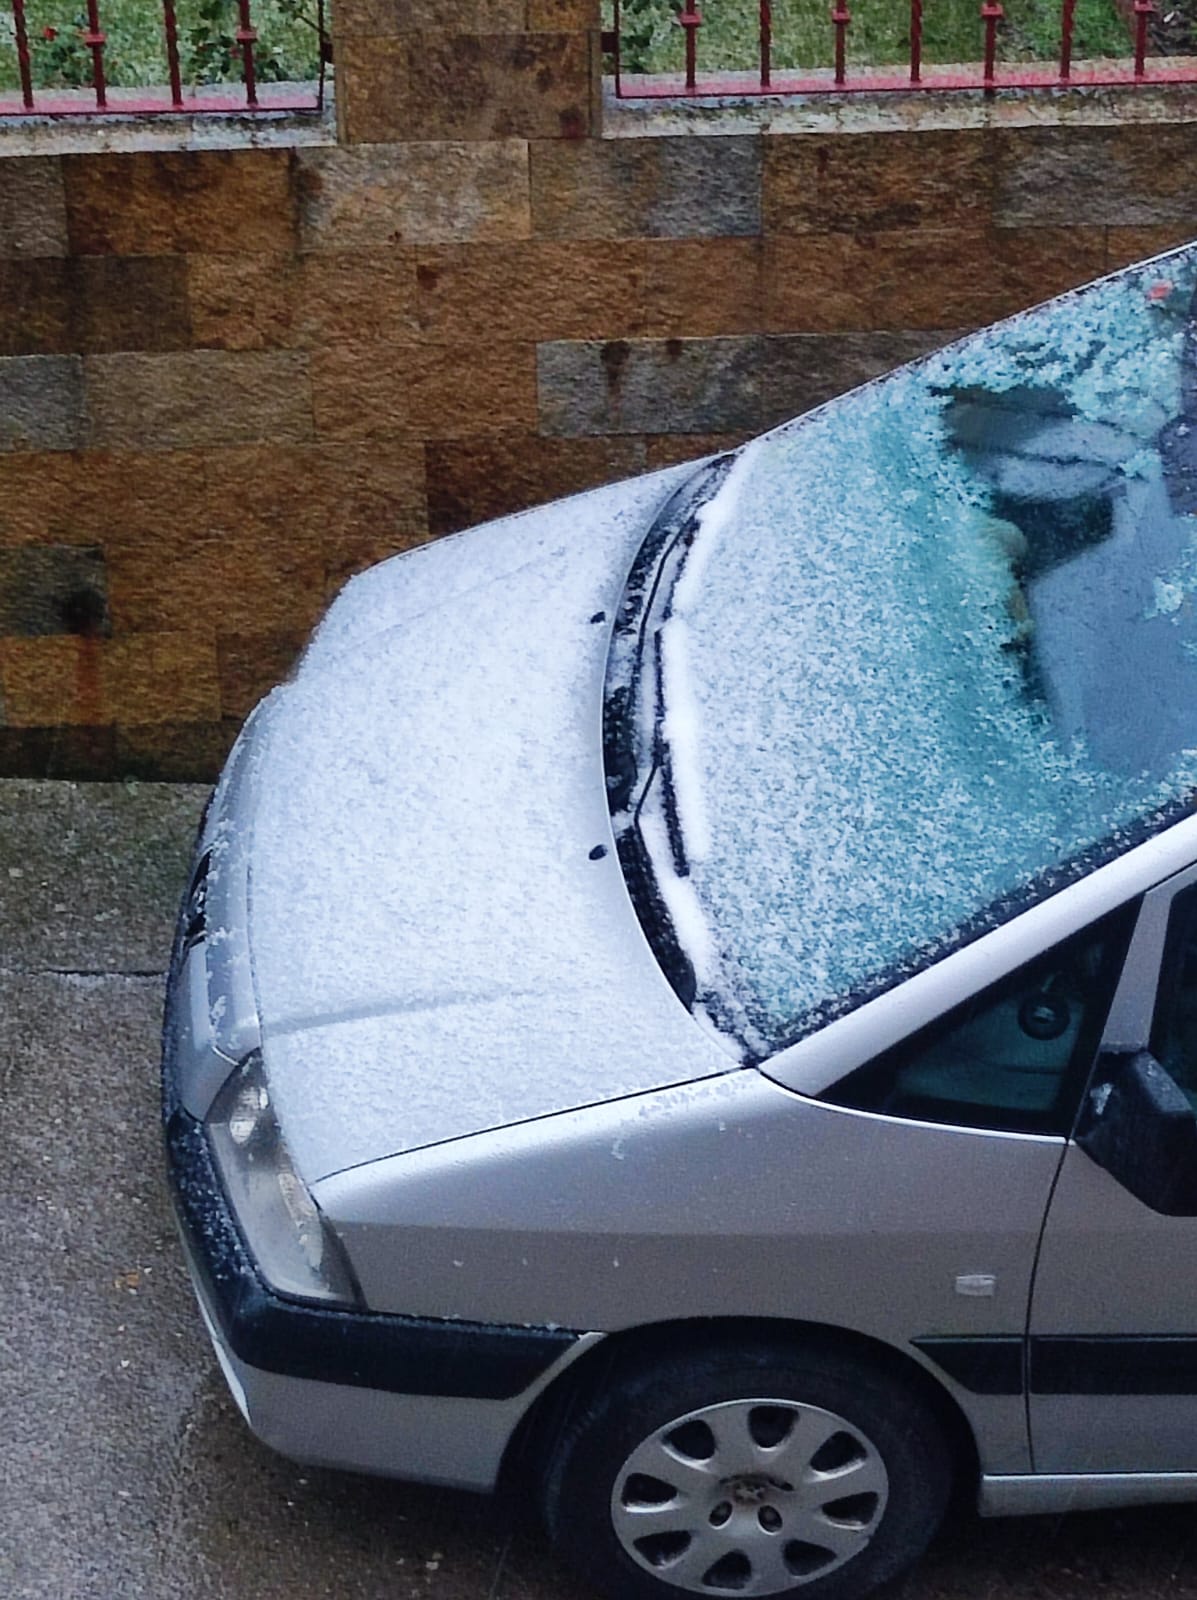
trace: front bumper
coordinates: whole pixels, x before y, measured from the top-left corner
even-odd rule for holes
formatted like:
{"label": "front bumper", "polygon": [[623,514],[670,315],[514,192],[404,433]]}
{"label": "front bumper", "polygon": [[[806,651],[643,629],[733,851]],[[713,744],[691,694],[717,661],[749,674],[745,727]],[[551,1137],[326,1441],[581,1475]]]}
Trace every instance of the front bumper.
{"label": "front bumper", "polygon": [[533,1399],[587,1342],[568,1330],[513,1327],[335,1309],[277,1294],[259,1274],[224,1193],[203,1125],[180,1101],[179,1078],[194,1031],[184,1015],[181,951],[171,970],[164,1031],[163,1088],[167,1164],[179,1227],[194,1287],[225,1376],[248,1424],[267,1444],[304,1461],[482,1489],[492,1488],[510,1435]]}

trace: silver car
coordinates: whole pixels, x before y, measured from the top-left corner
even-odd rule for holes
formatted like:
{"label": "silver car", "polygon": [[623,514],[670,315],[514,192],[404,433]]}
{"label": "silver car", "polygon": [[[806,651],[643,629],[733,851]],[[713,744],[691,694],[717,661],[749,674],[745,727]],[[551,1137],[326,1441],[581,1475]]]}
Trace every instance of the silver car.
{"label": "silver car", "polygon": [[517,1475],[537,1493],[552,1537],[585,1574],[615,1596],[862,1594],[916,1558],[957,1487],[1001,1515],[1197,1497],[1197,247],[1131,269],[900,370],[729,455],[618,485],[405,554],[354,580],[332,607],[294,674],[249,719],[207,812],[175,948],[165,1035],[166,1136],[177,1207],[201,1307],[231,1390],[255,1434],[298,1459],[482,1490]]}

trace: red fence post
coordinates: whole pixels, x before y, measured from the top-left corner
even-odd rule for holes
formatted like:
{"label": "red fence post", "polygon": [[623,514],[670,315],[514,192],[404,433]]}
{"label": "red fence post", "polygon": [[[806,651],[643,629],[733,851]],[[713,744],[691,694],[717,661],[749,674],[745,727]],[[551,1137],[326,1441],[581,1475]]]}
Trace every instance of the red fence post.
{"label": "red fence post", "polygon": [[33,109],[34,102],[31,73],[31,63],[24,6],[24,0],[13,0],[13,10],[17,59],[23,104],[28,109]]}
{"label": "red fence post", "polygon": [[835,46],[835,84],[844,85],[846,78],[846,31],[851,21],[851,15],[846,0],[837,0],[830,14],[836,31]]}
{"label": "red fence post", "polygon": [[984,0],[980,13],[985,25],[985,42],[983,78],[986,94],[992,94],[995,86],[996,36],[997,26],[1004,16],[1003,6],[997,0]]}
{"label": "red fence post", "polygon": [[1061,19],[1061,42],[1059,72],[1060,79],[1065,82],[1070,78],[1075,9],[1076,0],[1063,0]]}
{"label": "red fence post", "polygon": [[250,11],[250,0],[239,0],[240,25],[235,36],[242,49],[244,68],[244,77],[247,105],[252,108],[257,108],[256,65],[254,55],[254,47],[258,37],[257,31],[253,28]]}
{"label": "red fence post", "polygon": [[771,86],[771,7],[770,0],[760,0],[760,82],[763,89]]}
{"label": "red fence post", "polygon": [[1145,60],[1147,45],[1147,30],[1149,18],[1155,14],[1156,9],[1151,0],[1134,0],[1133,9],[1135,20],[1135,55],[1134,74],[1137,80],[1145,76]]}
{"label": "red fence post", "polygon": [[911,0],[910,49],[910,79],[913,84],[919,83],[921,79],[922,28],[923,24],[922,0]]}
{"label": "red fence post", "polygon": [[100,28],[98,0],[87,0],[88,31],[82,35],[82,41],[91,50],[93,61],[93,83],[97,107],[104,110],[107,105],[106,83],[103,61],[103,52],[107,37]]}
{"label": "red fence post", "polygon": [[183,104],[176,14],[173,0],[163,0],[164,29],[168,66],[172,109],[183,109]]}
{"label": "red fence post", "polygon": [[693,92],[697,85],[697,53],[696,40],[697,30],[702,26],[703,18],[696,8],[682,10],[676,17],[677,24],[685,31],[685,87],[688,92]]}

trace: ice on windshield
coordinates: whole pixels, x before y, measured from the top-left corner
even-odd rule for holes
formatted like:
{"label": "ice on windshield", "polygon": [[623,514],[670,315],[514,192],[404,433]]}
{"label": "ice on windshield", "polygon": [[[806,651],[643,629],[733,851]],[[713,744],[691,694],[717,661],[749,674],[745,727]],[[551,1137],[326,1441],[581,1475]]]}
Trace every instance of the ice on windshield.
{"label": "ice on windshield", "polygon": [[[768,1051],[1052,889],[1166,821],[1197,785],[1197,437],[1196,248],[1139,267],[978,335],[760,440],[745,452],[701,519],[657,638],[661,730],[678,851],[647,840],[668,901],[684,902],[700,987],[719,992],[743,1039]],[[650,834],[664,825],[650,805],[641,821]]]}

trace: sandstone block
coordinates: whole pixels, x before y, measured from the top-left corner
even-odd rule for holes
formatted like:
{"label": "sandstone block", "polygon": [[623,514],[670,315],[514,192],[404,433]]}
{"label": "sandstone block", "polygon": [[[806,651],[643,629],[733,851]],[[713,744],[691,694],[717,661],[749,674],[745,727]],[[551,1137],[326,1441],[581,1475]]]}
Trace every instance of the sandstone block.
{"label": "sandstone block", "polygon": [[431,443],[427,448],[429,522],[434,534],[445,534],[641,472],[648,464],[642,439],[549,439],[532,434],[502,439],[475,438]]}
{"label": "sandstone block", "polygon": [[301,234],[303,249],[371,249],[397,244],[514,240],[529,237],[531,227],[528,185],[528,148],[523,141],[419,143],[300,150]]}
{"label": "sandstone block", "polygon": [[163,632],[206,639],[218,628],[232,632],[307,632],[318,618],[324,602],[324,562],[316,535],[298,533],[289,523],[286,506],[280,507],[271,524],[245,517],[235,498],[222,507],[205,537],[110,545],[107,551],[109,601],[116,629],[125,634]]}
{"label": "sandstone block", "polygon": [[598,0],[527,0],[527,25],[531,30],[583,32],[596,30],[602,26],[602,8]]}
{"label": "sandstone block", "polygon": [[102,641],[92,638],[60,634],[40,637],[0,639],[0,682],[6,723],[12,728],[46,728],[64,725],[99,724],[112,720],[105,715],[101,678]]}
{"label": "sandstone block", "polygon": [[179,722],[214,722],[220,719],[219,678],[215,647],[209,640],[164,632],[137,635],[105,642],[102,654],[102,690],[105,715],[101,720],[130,725]]}
{"label": "sandstone block", "polygon": [[880,234],[834,234],[768,238],[765,242],[765,329],[772,332],[831,333],[906,328],[974,327],[1004,317],[1099,274],[1104,260],[1104,234],[1100,227],[1014,230],[917,230]]}
{"label": "sandstone block", "polygon": [[32,450],[49,451],[77,449],[84,443],[85,429],[82,362],[75,356],[0,357],[0,452]]}
{"label": "sandstone block", "polygon": [[754,436],[755,430],[706,435],[687,434],[650,436],[646,440],[646,460],[649,470],[657,470],[734,450]]}
{"label": "sandstone block", "polygon": [[242,149],[226,151],[146,152],[80,155],[63,157],[68,232],[72,254],[141,255],[287,250],[295,244],[295,205],[292,181],[294,152],[272,149]]}
{"label": "sandstone block", "polygon": [[169,456],[131,452],[80,451],[76,452],[36,453],[9,456],[2,469],[4,492],[0,497],[0,544],[56,543],[104,545],[113,539],[160,538],[165,530],[200,531],[196,518],[204,484],[199,457],[176,451]]}
{"label": "sandstone block", "polygon": [[174,782],[213,782],[227,759],[239,727],[237,718],[220,721],[168,721],[115,727],[111,776]]}
{"label": "sandstone block", "polygon": [[548,342],[538,348],[540,423],[544,434],[567,436],[616,434],[697,433],[756,430],[762,406],[760,340],[756,337],[615,341]]}
{"label": "sandstone block", "polygon": [[[295,447],[264,446],[208,452],[204,458],[205,481],[203,495],[205,537],[228,524],[231,511],[267,543],[288,539],[304,545],[322,571],[319,586],[326,595],[354,572],[427,538],[423,448],[416,442],[389,439],[384,442]],[[283,632],[296,628],[298,611],[287,613],[282,594],[283,611],[276,626]],[[266,631],[261,616],[245,632]]]}
{"label": "sandstone block", "polygon": [[66,213],[61,162],[55,157],[7,158],[0,162],[0,258],[27,257],[41,258],[66,256],[68,250]]}
{"label": "sandstone block", "polygon": [[342,38],[337,45],[337,109],[342,138],[352,144],[379,143],[411,136],[406,109],[410,102],[408,65],[410,48],[406,39],[381,35]]}
{"label": "sandstone block", "polygon": [[997,176],[995,219],[1000,226],[1042,226],[1054,228],[1069,219],[1116,226],[1139,226],[1178,221],[1192,222],[1197,195],[1192,178],[1197,156],[1197,123],[1151,123],[1110,127],[1058,126],[1002,130],[996,134]]}
{"label": "sandstone block", "polygon": [[1193,226],[1192,221],[1178,220],[1171,223],[1140,227],[1110,227],[1106,229],[1106,252],[1104,271],[1110,272],[1192,242]]}
{"label": "sandstone block", "polygon": [[465,358],[461,352],[434,346],[346,346],[318,353],[312,360],[317,433],[328,439],[404,436],[423,439],[463,437],[529,430],[536,425],[536,378],[533,346],[487,343]]}
{"label": "sandstone block", "polygon": [[187,258],[187,281],[194,340],[197,347],[244,351],[290,347],[301,343],[295,332],[296,259],[293,255],[255,254],[214,256],[198,255]]}
{"label": "sandstone block", "polygon": [[573,244],[535,241],[503,246],[425,247],[416,252],[416,319],[428,340],[472,348],[481,340],[537,342],[544,339],[627,337],[645,332],[643,247],[635,242],[596,242]]}
{"label": "sandstone block", "polygon": [[767,232],[887,231],[925,226],[941,230],[958,225],[987,226],[991,217],[995,185],[995,168],[991,138],[985,130],[924,131],[780,136],[764,140],[762,221]]}
{"label": "sandstone block", "polygon": [[523,28],[527,20],[525,0],[342,0],[336,11],[333,26],[339,39],[361,35],[373,37],[434,30],[474,34],[515,32]]}
{"label": "sandstone block", "polygon": [[564,33],[426,34],[409,37],[404,103],[394,105],[395,120],[381,122],[361,136],[367,138],[402,137],[432,139],[580,139],[589,133],[590,53],[586,35]]}
{"label": "sandstone block", "polygon": [[186,263],[182,256],[132,257],[102,256],[76,258],[69,262],[67,282],[71,320],[72,348],[83,353],[130,351],[174,351],[187,349],[191,342],[191,322],[188,305]]}
{"label": "sandstone block", "polygon": [[59,354],[114,350],[157,350],[186,348],[190,335],[183,259],[176,257],[86,257],[65,259],[0,259],[0,355]]}
{"label": "sandstone block", "polygon": [[0,635],[36,636],[65,633],[95,635],[106,633],[109,627],[103,552],[93,546],[59,545],[30,545],[11,549],[0,549]]}
{"label": "sandstone block", "polygon": [[0,356],[16,356],[53,354],[64,355],[71,352],[71,301],[67,286],[69,262],[61,259],[41,260],[0,258]]}
{"label": "sandstone block", "polygon": [[196,256],[187,262],[194,339],[199,346],[226,349],[259,349],[315,346],[374,337],[393,341],[414,335],[415,258],[411,250],[393,249],[346,253],[322,251],[300,256],[252,255],[236,257]]}
{"label": "sandstone block", "polygon": [[763,255],[760,239],[649,240],[643,244],[646,283],[647,333],[657,336],[698,337],[755,333],[760,329],[763,309]]}
{"label": "sandstone block", "polygon": [[49,778],[64,780],[89,780],[117,777],[114,728],[108,727],[62,726],[18,728],[0,726],[0,772],[12,777]]}
{"label": "sandstone block", "polygon": [[767,337],[762,341],[763,384],[765,403],[762,426],[773,426],[797,416],[896,367],[927,354],[960,336],[960,330],[779,336]]}
{"label": "sandstone block", "polygon": [[352,575],[399,552],[425,542],[429,536],[424,449],[419,443],[391,439],[378,444],[329,446],[312,452],[313,485],[305,500],[320,539],[324,562],[326,598],[330,599]]}
{"label": "sandstone block", "polygon": [[174,355],[117,355],[86,358],[88,427],[92,446],[115,449],[145,447],[164,450],[201,446],[239,445],[276,440],[283,443],[303,442],[312,435],[312,413],[306,356],[299,353],[233,353],[200,351]]}
{"label": "sandstone block", "polygon": [[752,236],[761,230],[761,141],[752,137],[731,136],[705,139],[689,137],[538,142],[532,146],[531,173],[532,212],[537,236],[561,239]]}
{"label": "sandstone block", "polygon": [[306,639],[306,633],[293,632],[258,632],[242,634],[221,634],[217,641],[222,712],[225,718],[243,719],[270,689],[284,681],[293,666]]}

